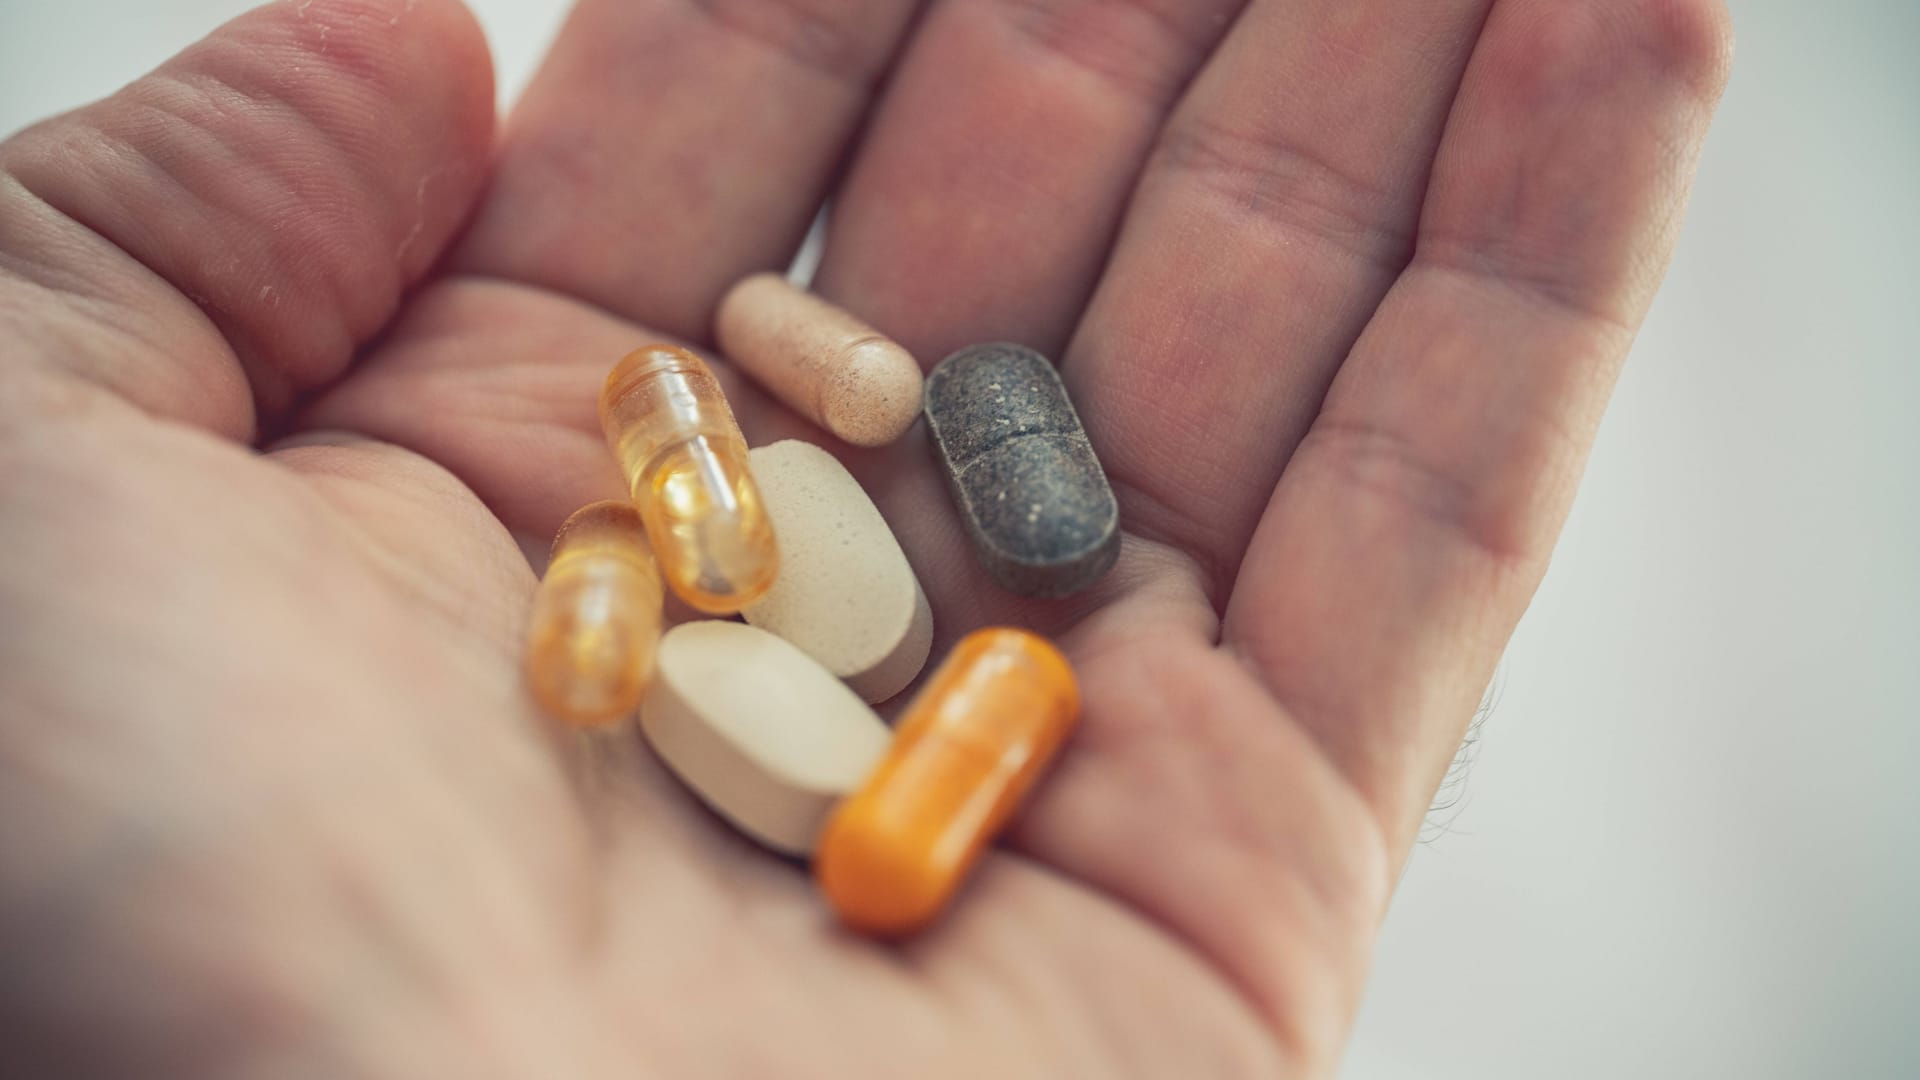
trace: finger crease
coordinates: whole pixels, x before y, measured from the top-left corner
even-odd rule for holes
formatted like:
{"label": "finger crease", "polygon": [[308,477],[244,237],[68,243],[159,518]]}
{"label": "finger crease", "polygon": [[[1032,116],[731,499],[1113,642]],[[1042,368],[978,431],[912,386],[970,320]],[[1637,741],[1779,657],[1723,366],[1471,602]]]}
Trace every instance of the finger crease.
{"label": "finger crease", "polygon": [[1365,263],[1393,272],[1403,268],[1413,256],[1417,208],[1399,189],[1345,167],[1279,133],[1244,133],[1211,121],[1188,119],[1169,126],[1154,154],[1157,172],[1190,177],[1235,213],[1314,237]]}
{"label": "finger crease", "polygon": [[[1114,5],[1101,5],[1102,17],[1089,17],[1080,7],[1057,0],[992,0],[1003,13],[1004,23],[1030,44],[1157,109],[1177,96],[1214,44],[1214,35],[1197,33],[1151,0],[1120,0]],[[1145,30],[1129,29],[1118,14],[1104,14],[1110,10],[1134,13]],[[1222,32],[1240,5],[1236,3],[1217,22]]]}
{"label": "finger crease", "polygon": [[861,86],[873,83],[885,66],[890,50],[875,48],[864,36],[861,29],[875,21],[848,15],[825,14],[810,0],[686,0],[693,10],[713,25],[734,36],[750,41],[800,66],[838,82]]}

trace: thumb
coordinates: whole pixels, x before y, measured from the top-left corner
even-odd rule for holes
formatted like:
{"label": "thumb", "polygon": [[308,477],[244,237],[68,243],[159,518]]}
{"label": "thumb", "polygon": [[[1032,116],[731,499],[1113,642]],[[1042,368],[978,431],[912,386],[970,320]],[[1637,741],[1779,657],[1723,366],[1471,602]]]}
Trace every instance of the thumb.
{"label": "thumb", "polygon": [[0,383],[50,370],[102,386],[153,414],[248,439],[261,419],[342,373],[354,351],[392,315],[406,286],[423,275],[464,219],[482,184],[493,120],[490,64],[479,28],[456,0],[286,0],[243,15],[112,97],[28,129],[0,145],[0,335],[26,354],[0,357]]}

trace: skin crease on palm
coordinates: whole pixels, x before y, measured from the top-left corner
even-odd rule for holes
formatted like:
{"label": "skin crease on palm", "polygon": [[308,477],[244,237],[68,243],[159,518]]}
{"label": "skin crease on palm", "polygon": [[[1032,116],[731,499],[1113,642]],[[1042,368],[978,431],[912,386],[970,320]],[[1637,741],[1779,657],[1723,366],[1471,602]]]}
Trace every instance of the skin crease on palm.
{"label": "skin crease on palm", "polygon": [[[0,1041],[10,1076],[374,1077],[1325,1076],[1335,1071],[1395,877],[1490,673],[1545,567],[1614,377],[1662,274],[1731,47],[1718,0],[935,0],[582,0],[526,96],[496,129],[484,39],[453,0],[291,0],[246,15],[108,100],[25,131],[0,147]],[[824,198],[833,206],[818,288],[932,361],[972,340],[1020,339],[1056,357],[1122,500],[1122,562],[1092,594],[1022,602],[986,584],[915,431],[895,448],[840,452],[892,521],[933,599],[943,649],[970,627],[1013,622],[1057,637],[1082,675],[1086,715],[1060,763],[943,922],[911,944],[878,946],[836,929],[802,869],[749,847],[677,789],[634,738],[577,739],[534,712],[516,668],[536,549],[572,509],[621,489],[594,423],[597,384],[619,355],[653,338],[703,343],[718,296],[746,272],[784,265]],[[828,437],[776,408],[719,364],[751,442]]]}

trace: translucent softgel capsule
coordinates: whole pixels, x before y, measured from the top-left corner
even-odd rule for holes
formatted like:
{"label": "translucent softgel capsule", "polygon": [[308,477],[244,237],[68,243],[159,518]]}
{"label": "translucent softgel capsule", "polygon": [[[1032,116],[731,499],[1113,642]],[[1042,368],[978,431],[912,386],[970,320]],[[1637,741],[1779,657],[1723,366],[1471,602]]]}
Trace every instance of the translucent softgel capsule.
{"label": "translucent softgel capsule", "polygon": [[821,835],[813,869],[826,898],[844,924],[872,935],[895,936],[916,932],[937,916],[1073,729],[1079,712],[1077,683],[1065,658],[1046,640],[1016,629],[987,629],[966,636],[911,703],[899,723],[892,746],[860,788],[835,811]]}
{"label": "translucent softgel capsule", "polygon": [[773,583],[779,566],[773,530],[748,469],[748,449],[717,381],[701,359],[684,349],[656,344],[630,354],[614,367],[601,394],[600,412],[604,433],[625,475],[668,585],[691,606],[709,614],[731,614],[760,598]]}
{"label": "translucent softgel capsule", "polygon": [[627,502],[606,501],[593,504],[575,513],[561,527],[533,604],[527,656],[527,674],[532,693],[545,709],[568,722],[585,726],[607,725],[625,718],[635,710],[651,676],[662,631],[663,587],[637,511]]}

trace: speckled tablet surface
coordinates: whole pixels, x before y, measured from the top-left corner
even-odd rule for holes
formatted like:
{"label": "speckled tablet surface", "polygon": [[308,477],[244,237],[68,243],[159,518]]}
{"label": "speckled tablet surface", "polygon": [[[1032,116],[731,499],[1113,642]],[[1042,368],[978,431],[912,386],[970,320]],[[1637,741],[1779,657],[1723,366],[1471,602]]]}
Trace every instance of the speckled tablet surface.
{"label": "speckled tablet surface", "polygon": [[1017,344],[991,343],[965,347],[946,358],[926,379],[924,407],[936,455],[981,564],[1005,589],[1031,596],[1062,596],[1085,589],[1112,567],[1119,551],[1118,504],[1054,367],[1036,351]]}

